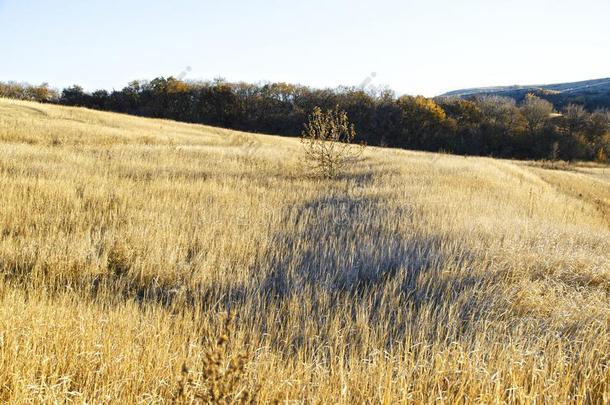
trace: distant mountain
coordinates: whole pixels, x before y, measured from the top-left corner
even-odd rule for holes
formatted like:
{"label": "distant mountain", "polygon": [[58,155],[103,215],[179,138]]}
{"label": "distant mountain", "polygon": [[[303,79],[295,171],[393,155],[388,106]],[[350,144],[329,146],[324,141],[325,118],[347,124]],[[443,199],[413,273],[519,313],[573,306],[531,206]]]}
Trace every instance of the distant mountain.
{"label": "distant mountain", "polygon": [[444,97],[451,96],[455,97],[468,98],[484,95],[490,95],[503,96],[513,98],[519,101],[523,100],[526,94],[531,93],[548,100],[554,104],[558,109],[570,103],[574,103],[584,105],[587,109],[592,110],[599,108],[610,108],[610,78],[575,82],[544,85],[520,85],[478,88],[465,89],[448,92],[442,95]]}

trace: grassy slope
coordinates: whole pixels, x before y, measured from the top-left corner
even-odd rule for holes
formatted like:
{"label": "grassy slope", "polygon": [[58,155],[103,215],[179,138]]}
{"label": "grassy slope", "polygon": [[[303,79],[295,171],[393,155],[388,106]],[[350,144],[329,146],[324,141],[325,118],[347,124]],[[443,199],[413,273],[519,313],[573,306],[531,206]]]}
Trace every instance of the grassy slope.
{"label": "grassy slope", "polygon": [[[0,99],[0,402],[56,401],[167,402],[180,395],[186,401],[206,389],[206,350],[216,347],[215,337],[228,333],[227,356],[243,351],[248,352],[244,378],[224,388],[231,395],[242,389],[258,393],[258,401],[295,400],[317,403],[400,402],[496,402],[500,401],[597,402],[610,399],[610,169],[583,166],[576,171],[554,171],[515,162],[370,148],[345,179],[323,182],[302,175],[299,141],[164,121]],[[226,326],[220,315],[229,306],[235,316]]]}

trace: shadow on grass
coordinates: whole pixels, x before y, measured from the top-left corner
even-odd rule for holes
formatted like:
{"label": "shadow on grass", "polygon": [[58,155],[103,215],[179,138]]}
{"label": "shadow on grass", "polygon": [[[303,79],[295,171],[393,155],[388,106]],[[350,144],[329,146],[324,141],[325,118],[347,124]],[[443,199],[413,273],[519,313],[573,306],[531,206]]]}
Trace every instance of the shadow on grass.
{"label": "shadow on grass", "polygon": [[[281,221],[282,229],[277,230],[268,246],[257,255],[250,272],[256,276],[242,284],[213,283],[195,286],[164,285],[154,278],[134,277],[127,268],[115,263],[106,273],[95,276],[79,276],[75,270],[73,278],[45,279],[47,292],[69,288],[103,303],[133,300],[144,305],[153,304],[165,307],[172,311],[184,311],[198,306],[203,311],[233,311],[239,322],[257,329],[256,333],[269,335],[279,348],[297,348],[307,343],[304,330],[308,324],[320,339],[331,339],[330,318],[346,327],[345,344],[356,343],[364,339],[361,332],[350,330],[353,323],[365,321],[369,326],[383,325],[387,345],[404,338],[420,313],[426,312],[438,318],[438,324],[427,333],[438,335],[461,333],[445,330],[449,314],[463,323],[475,321],[486,309],[479,291],[489,282],[467,271],[474,255],[462,245],[441,234],[423,234],[418,226],[418,208],[410,205],[388,208],[383,196],[371,192],[372,176],[364,175],[347,180],[350,186],[341,190],[332,190],[324,197],[287,209]],[[22,267],[0,262],[0,268],[6,278],[25,286],[34,265]],[[289,324],[303,325],[303,330],[286,331]]]}

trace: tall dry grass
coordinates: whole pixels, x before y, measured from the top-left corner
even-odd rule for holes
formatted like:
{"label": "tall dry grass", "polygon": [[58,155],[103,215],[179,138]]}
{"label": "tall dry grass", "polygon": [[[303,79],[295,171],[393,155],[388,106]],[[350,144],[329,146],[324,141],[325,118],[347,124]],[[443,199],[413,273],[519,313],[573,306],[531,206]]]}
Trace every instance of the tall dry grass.
{"label": "tall dry grass", "polygon": [[568,171],[549,170],[514,162],[369,148],[362,161],[337,181],[313,179],[301,171],[299,141],[176,123],[0,99],[0,403],[181,403],[251,400],[261,403],[600,403],[610,401],[610,171],[604,167],[584,167]]}

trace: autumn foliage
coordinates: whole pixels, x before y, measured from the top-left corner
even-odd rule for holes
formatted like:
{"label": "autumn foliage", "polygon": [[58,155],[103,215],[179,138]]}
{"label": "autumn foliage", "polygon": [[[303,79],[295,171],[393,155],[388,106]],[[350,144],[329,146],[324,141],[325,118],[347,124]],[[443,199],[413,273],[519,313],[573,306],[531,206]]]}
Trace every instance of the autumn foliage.
{"label": "autumn foliage", "polygon": [[451,98],[427,98],[420,96],[396,96],[391,90],[342,87],[335,89],[317,89],[284,83],[253,84],[228,82],[222,79],[204,82],[183,81],[172,77],[161,77],[148,81],[133,81],[122,90],[86,92],[81,86],[66,87],[60,94],[46,85],[36,86],[13,83],[0,83],[0,96],[83,107],[157,118],[164,118],[246,131],[292,136],[299,136],[305,123],[315,107],[327,110],[337,107],[348,114],[358,135],[354,141],[375,145],[431,151],[442,151],[465,155],[476,155],[524,159],[599,160],[610,154],[610,115],[607,110],[587,110],[579,104],[554,105],[542,95],[527,94],[518,102],[513,99],[495,96],[473,96],[469,99]]}

